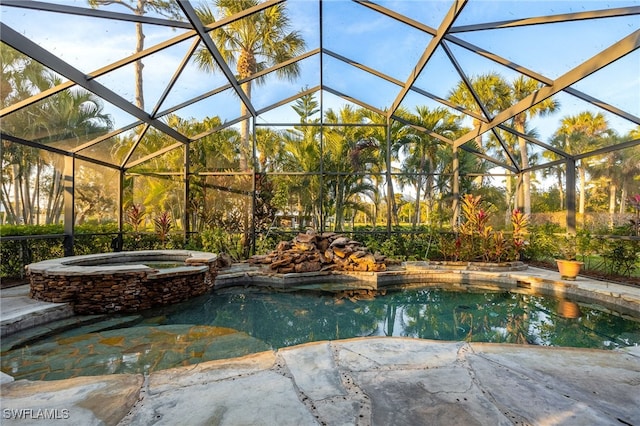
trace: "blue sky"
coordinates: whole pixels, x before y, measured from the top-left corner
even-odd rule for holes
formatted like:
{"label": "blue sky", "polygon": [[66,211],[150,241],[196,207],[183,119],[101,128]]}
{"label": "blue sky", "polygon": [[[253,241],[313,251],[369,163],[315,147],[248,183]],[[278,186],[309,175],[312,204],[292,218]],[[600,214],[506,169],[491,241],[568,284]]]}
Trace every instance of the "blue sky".
{"label": "blue sky", "polygon": [[[551,78],[556,78],[621,38],[640,28],[640,18],[617,18],[545,25],[542,32],[536,26],[457,34],[460,38],[497,53]],[[429,41],[430,36],[375,13],[360,5],[342,0],[324,1],[323,20],[324,47],[404,82]],[[135,45],[134,24],[2,7],[2,21],[63,58],[67,62],[87,73],[132,53]],[[456,22],[456,26],[556,13],[563,13],[640,5],[640,1],[498,1],[478,1],[470,0]],[[640,50],[636,51],[617,62],[576,84],[576,88],[640,117]],[[331,58],[324,57],[324,81],[326,85],[379,107],[388,107],[400,89]],[[190,43],[188,42],[146,58],[144,74],[146,109],[151,109]],[[305,86],[318,86],[320,79],[318,56],[300,62],[303,73],[299,81],[292,83],[271,78],[265,86],[255,88],[252,99],[258,109],[292,95]],[[438,50],[418,81],[418,87],[444,97],[460,78],[442,52]],[[396,0],[377,3],[431,26],[436,26],[450,7],[450,1]],[[291,20],[306,39],[308,50],[319,47],[318,2],[309,0],[295,0],[288,3]],[[171,102],[180,102],[224,83],[221,74],[205,74],[189,66],[170,98]],[[231,93],[223,93],[179,113],[185,118],[218,115],[229,121],[239,115],[238,99]],[[470,53],[459,47],[452,46],[456,59],[475,76],[495,69],[510,81],[516,73]],[[562,116],[594,107],[563,94],[563,111],[556,116],[534,122],[543,141],[552,133]],[[128,100],[133,101],[133,66],[128,66],[98,80]],[[177,35],[183,31],[145,25],[145,46],[149,47]],[[114,111],[108,104],[106,109],[115,116],[118,128],[133,121],[128,115]],[[624,133],[634,126],[610,115],[610,124]],[[273,121],[291,121],[291,112],[274,112],[268,115]],[[332,96],[325,96],[325,107],[339,108],[342,104]],[[421,98],[408,95],[403,104],[412,109]],[[56,2],[85,7],[86,1],[64,1]],[[112,6],[111,10],[125,12],[125,8]]]}

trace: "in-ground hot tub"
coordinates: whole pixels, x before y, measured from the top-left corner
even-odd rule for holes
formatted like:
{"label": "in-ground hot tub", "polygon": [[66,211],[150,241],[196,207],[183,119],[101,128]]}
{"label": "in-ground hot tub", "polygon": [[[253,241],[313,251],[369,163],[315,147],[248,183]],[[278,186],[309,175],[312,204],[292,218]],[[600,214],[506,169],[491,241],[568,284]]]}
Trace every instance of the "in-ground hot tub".
{"label": "in-ground hot tub", "polygon": [[176,303],[205,293],[213,288],[216,275],[217,255],[211,253],[183,250],[149,250],[98,254],[68,257],[48,260],[31,264],[26,267],[30,283],[30,297],[37,300],[58,303],[71,303],[76,314],[83,314],[122,312],[134,312],[154,307]]}

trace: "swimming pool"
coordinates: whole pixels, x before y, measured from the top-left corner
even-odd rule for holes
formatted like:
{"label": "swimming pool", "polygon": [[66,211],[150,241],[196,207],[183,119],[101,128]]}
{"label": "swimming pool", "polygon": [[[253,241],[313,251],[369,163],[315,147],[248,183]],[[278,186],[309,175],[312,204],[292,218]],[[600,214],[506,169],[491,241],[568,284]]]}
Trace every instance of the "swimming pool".
{"label": "swimming pool", "polygon": [[230,358],[309,342],[367,336],[401,336],[438,340],[507,343],[609,349],[640,344],[640,320],[614,313],[597,305],[514,292],[461,289],[456,290],[432,287],[406,288],[397,287],[375,293],[341,292],[335,293],[312,291],[278,292],[255,288],[231,288],[204,295],[176,305],[148,310],[132,315],[78,317],[87,323],[52,336],[18,342],[3,338],[2,371],[18,379],[51,380],[78,376],[121,373],[144,373],[217,359]]}

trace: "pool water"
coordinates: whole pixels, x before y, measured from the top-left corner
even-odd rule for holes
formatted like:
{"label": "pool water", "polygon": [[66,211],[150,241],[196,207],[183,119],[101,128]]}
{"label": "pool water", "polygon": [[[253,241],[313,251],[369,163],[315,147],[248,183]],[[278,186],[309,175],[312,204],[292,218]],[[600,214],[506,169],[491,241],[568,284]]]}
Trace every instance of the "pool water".
{"label": "pool water", "polygon": [[18,379],[49,380],[79,376],[120,373],[144,373],[217,359],[228,358],[315,341],[343,339],[366,336],[399,336],[452,341],[509,343],[609,349],[640,344],[640,319],[624,318],[597,306],[524,294],[503,292],[448,291],[434,288],[398,289],[362,299],[342,293],[296,292],[285,293],[251,289],[235,289],[208,294],[174,306],[153,309],[136,315],[107,316],[55,335],[18,343],[3,338],[2,371]]}

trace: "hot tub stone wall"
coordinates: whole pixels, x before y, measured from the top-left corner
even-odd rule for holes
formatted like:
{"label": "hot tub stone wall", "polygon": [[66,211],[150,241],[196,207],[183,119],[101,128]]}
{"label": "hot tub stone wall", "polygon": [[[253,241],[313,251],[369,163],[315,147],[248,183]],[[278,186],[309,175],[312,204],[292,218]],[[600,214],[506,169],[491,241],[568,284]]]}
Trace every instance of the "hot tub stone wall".
{"label": "hot tub stone wall", "polygon": [[211,262],[189,262],[189,267],[170,269],[160,271],[149,268],[110,273],[98,273],[91,271],[84,274],[76,267],[72,273],[57,273],[53,271],[28,271],[30,282],[30,298],[57,303],[71,303],[76,314],[89,314],[121,312],[125,313],[134,312],[158,306],[174,304],[203,294],[213,289],[215,278],[217,274],[215,259]]}

